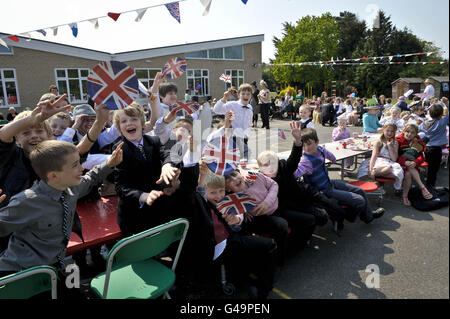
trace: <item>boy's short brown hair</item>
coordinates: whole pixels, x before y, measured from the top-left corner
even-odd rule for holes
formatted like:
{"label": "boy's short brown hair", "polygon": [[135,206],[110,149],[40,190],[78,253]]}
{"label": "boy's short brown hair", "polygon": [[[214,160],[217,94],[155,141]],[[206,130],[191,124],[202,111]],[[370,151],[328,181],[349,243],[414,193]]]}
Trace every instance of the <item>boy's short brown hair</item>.
{"label": "boy's short brown hair", "polygon": [[432,105],[429,110],[429,114],[432,119],[437,119],[441,118],[444,112],[444,111],[443,107],[439,104],[436,103]]}
{"label": "boy's short brown hair", "polygon": [[313,141],[317,143],[319,143],[319,141],[316,130],[311,128],[306,128],[301,130],[302,137],[301,138],[302,142],[305,143],[312,140]]}
{"label": "boy's short brown hair", "polygon": [[[37,128],[44,129],[47,133],[49,137],[52,136],[53,136],[53,132],[50,126],[49,121],[48,119],[44,121],[40,123],[39,123],[32,127],[33,128]],[[22,119],[31,115],[32,111],[21,111],[14,119],[14,121],[18,121],[18,120]]]}
{"label": "boy's short brown hair", "polygon": [[118,110],[114,111],[113,119],[113,123],[117,129],[120,133],[122,136],[122,133],[120,129],[120,118],[119,116],[121,112],[125,113],[128,116],[133,117],[137,117],[140,119],[142,126],[143,131],[145,127],[145,115],[143,110],[140,105],[136,102],[132,102],[131,104],[120,110]]}
{"label": "boy's short brown hair", "polygon": [[73,124],[72,123],[72,120],[69,114],[65,112],[60,112],[54,115],[49,119],[50,121],[55,118],[57,118],[68,121],[69,125]]}
{"label": "boy's short brown hair", "polygon": [[238,94],[243,91],[247,91],[252,92],[252,88],[250,84],[246,83],[244,83],[240,85],[237,91]]}
{"label": "boy's short brown hair", "polygon": [[178,90],[176,84],[172,82],[166,82],[159,85],[159,94],[161,97],[165,97],[169,92],[172,92],[177,93]]}
{"label": "boy's short brown hair", "polygon": [[176,128],[180,127],[184,124],[187,124],[191,126],[191,128],[193,127],[193,123],[192,120],[185,118],[181,118],[183,119],[180,119],[175,123],[174,128]]}
{"label": "boy's short brown hair", "polygon": [[48,181],[47,174],[53,171],[62,171],[63,167],[66,163],[66,157],[70,154],[78,151],[75,145],[71,143],[62,141],[52,140],[47,140],[39,143],[31,153],[29,157],[33,168],[36,173],[40,178],[46,182]]}
{"label": "boy's short brown hair", "polygon": [[212,188],[217,189],[221,188],[225,189],[225,178],[224,176],[215,174],[209,171],[206,177],[206,187],[208,188]]}

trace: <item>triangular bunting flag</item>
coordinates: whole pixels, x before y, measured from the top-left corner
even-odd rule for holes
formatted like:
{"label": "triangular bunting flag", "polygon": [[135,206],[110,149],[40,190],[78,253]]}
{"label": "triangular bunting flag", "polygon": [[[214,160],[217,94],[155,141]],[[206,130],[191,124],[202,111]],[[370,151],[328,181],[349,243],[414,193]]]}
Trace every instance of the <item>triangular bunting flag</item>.
{"label": "triangular bunting flag", "polygon": [[78,29],[76,21],[75,23],[70,23],[69,25],[72,30],[72,33],[74,37],[77,37],[78,33]]}
{"label": "triangular bunting flag", "polygon": [[172,16],[174,18],[180,23],[181,23],[180,18],[179,2],[175,2],[166,4],[165,5]]}
{"label": "triangular bunting flag", "polygon": [[393,57],[394,56],[389,56],[389,61],[392,61]]}
{"label": "triangular bunting flag", "polygon": [[118,21],[116,20],[120,17],[120,13],[107,12],[109,13],[107,15],[112,19],[115,21]]}
{"label": "triangular bunting flag", "polygon": [[94,24],[95,29],[98,29],[99,27],[98,18],[89,20],[90,22]]}
{"label": "triangular bunting flag", "polygon": [[210,8],[212,0],[200,0],[200,1],[204,7],[205,9],[202,15],[205,16],[209,13]]}
{"label": "triangular bunting flag", "polygon": [[27,38],[26,41],[31,41],[31,37],[30,33],[26,32],[25,33],[21,33],[20,35]]}
{"label": "triangular bunting flag", "polygon": [[144,14],[145,14],[147,9],[141,9],[136,11],[138,14],[135,20],[137,22],[141,21],[141,18],[142,20]]}
{"label": "triangular bunting flag", "polygon": [[9,39],[15,42],[19,42],[19,38],[16,36],[12,35],[7,37],[9,38]]}
{"label": "triangular bunting flag", "polygon": [[54,27],[52,28],[53,32],[53,35],[56,36],[57,35],[58,27]]}
{"label": "triangular bunting flag", "polygon": [[428,51],[427,56],[431,56],[429,55],[433,54],[433,52],[429,52]]}
{"label": "triangular bunting flag", "polygon": [[0,39],[0,45],[4,46],[4,47],[8,48],[8,47],[5,41],[1,38]]}
{"label": "triangular bunting flag", "polygon": [[36,31],[42,34],[42,35],[46,36],[46,34],[47,34],[45,30],[41,29]]}
{"label": "triangular bunting flag", "polygon": [[247,1],[249,0],[240,0],[245,4],[247,4]]}

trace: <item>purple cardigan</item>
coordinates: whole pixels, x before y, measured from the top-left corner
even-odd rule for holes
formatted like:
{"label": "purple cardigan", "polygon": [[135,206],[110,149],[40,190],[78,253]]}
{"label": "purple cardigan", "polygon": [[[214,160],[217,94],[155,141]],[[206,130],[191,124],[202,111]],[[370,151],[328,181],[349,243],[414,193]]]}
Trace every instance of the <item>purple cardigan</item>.
{"label": "purple cardigan", "polygon": [[251,197],[255,199],[257,204],[262,202],[266,202],[269,206],[269,208],[265,214],[270,216],[278,207],[278,192],[279,186],[275,181],[261,173],[257,173],[257,178],[244,192]]}

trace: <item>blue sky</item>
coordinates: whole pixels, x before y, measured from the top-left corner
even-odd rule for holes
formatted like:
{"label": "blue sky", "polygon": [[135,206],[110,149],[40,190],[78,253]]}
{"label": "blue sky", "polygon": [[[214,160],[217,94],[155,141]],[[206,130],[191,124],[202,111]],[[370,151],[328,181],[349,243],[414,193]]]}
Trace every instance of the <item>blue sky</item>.
{"label": "blue sky", "polygon": [[[46,37],[35,32],[31,33],[32,38],[41,39],[114,53],[119,52],[187,43],[260,34],[265,34],[265,40],[262,46],[263,61],[268,62],[274,55],[273,36],[282,37],[282,23],[286,21],[293,23],[307,15],[320,15],[326,12],[337,15],[342,11],[351,11],[370,24],[373,20],[374,9],[380,8],[390,17],[394,25],[401,29],[407,27],[420,38],[432,42],[446,52],[441,55],[449,58],[449,2],[445,0],[430,0],[426,1],[410,0],[390,1],[380,0],[359,1],[351,0],[317,0],[313,1],[299,0],[251,0],[245,5],[239,0],[212,0],[211,8],[208,16],[202,16],[203,8],[199,0],[188,0],[180,2],[181,14],[181,24],[172,18],[164,6],[148,9],[140,23],[135,22],[136,12],[121,15],[117,22],[109,18],[99,19],[100,28],[96,30],[91,23],[87,21],[79,24],[79,35],[74,39],[68,26],[59,27],[58,36],[53,36],[50,29]],[[31,1],[16,0],[12,1],[1,1],[0,6],[1,17],[0,22],[0,32],[17,34],[23,32],[103,16],[108,12],[121,12],[169,2],[160,0],[135,0],[131,1],[115,0],[79,0],[70,2],[49,0]]]}

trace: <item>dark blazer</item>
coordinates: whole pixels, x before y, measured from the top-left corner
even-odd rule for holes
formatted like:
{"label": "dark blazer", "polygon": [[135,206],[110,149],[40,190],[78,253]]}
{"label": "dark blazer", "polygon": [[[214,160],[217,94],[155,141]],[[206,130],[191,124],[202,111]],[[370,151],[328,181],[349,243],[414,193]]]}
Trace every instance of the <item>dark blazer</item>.
{"label": "dark blazer", "polygon": [[[150,192],[153,190],[161,190],[161,185],[155,184],[160,176],[162,166],[168,162],[168,153],[162,148],[159,137],[144,135],[143,139],[145,158],[134,144],[123,137],[124,145],[122,146],[123,156],[123,161],[115,169],[115,175],[116,191],[119,198],[118,205],[118,223],[123,233],[126,235],[147,229],[147,226],[154,226],[160,223],[159,215],[153,214],[151,212],[159,212],[164,201],[164,196],[160,198],[151,206],[145,205],[145,203],[141,209],[139,199],[143,192]],[[119,143],[114,146],[115,150]]]}

